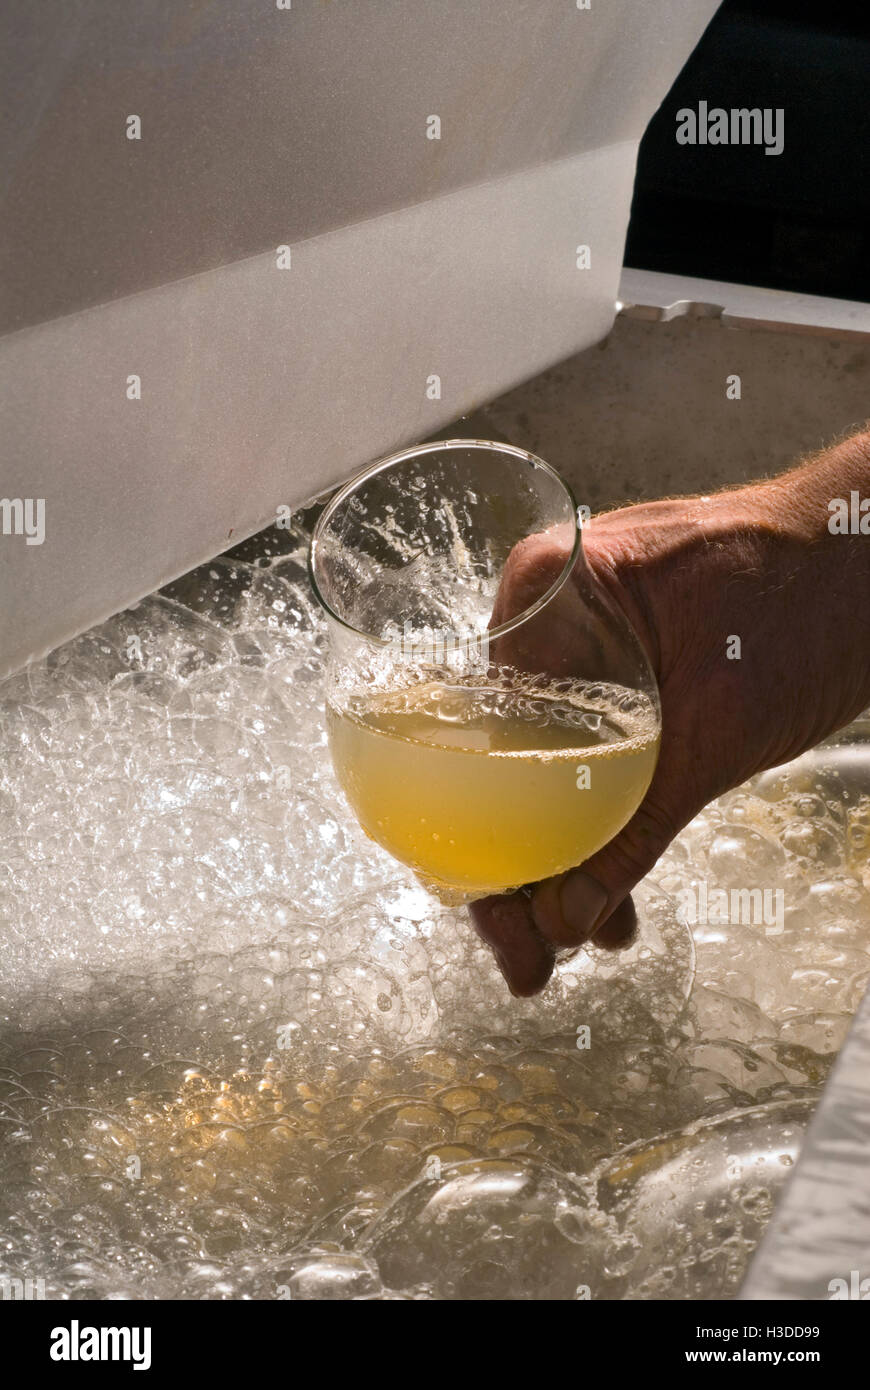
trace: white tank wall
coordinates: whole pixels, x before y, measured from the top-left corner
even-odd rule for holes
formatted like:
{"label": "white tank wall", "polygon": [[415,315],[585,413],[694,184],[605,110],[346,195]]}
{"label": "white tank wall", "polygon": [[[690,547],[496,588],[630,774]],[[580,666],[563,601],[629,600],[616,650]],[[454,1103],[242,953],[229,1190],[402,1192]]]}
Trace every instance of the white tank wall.
{"label": "white tank wall", "polygon": [[[0,534],[0,674],[17,667],[265,524],[279,505],[299,503],[381,452],[432,432],[449,419],[604,336],[612,323],[638,143],[646,124],[716,8],[716,0],[615,0],[583,10],[563,0],[428,0],[330,4],[294,0],[290,11],[263,0],[232,6],[179,6],[168,0],[119,7],[114,0],[71,0],[60,12],[16,0],[4,6],[1,78],[13,116],[2,144],[2,258],[6,283],[0,346],[0,498],[45,499],[45,542]],[[142,140],[126,140],[128,115],[142,117]],[[291,269],[277,270],[275,247],[292,246]],[[591,246],[591,269],[576,269],[577,244]],[[142,400],[127,400],[127,378],[141,377]],[[430,115],[441,118],[441,140],[425,138]],[[426,398],[430,376],[441,376],[441,399]]]}

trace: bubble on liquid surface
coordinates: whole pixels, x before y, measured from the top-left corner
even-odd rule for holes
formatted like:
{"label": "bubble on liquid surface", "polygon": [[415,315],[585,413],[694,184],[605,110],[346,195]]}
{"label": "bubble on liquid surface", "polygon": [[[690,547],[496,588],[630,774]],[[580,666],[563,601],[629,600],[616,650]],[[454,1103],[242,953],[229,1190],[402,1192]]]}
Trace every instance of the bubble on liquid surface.
{"label": "bubble on liquid surface", "polygon": [[452,1164],[440,1177],[422,1178],[392,1203],[369,1231],[367,1243],[388,1285],[398,1289],[426,1282],[436,1297],[447,1299],[572,1299],[588,1271],[590,1226],[586,1216],[587,1196],[577,1181],[542,1164],[490,1161]]}
{"label": "bubble on liquid surface", "polygon": [[[462,910],[442,906],[356,827],[332,775],[323,727],[324,627],[305,580],[305,533],[269,531],[97,628],[0,686],[0,806],[5,848],[0,870],[0,1226],[3,1276],[44,1279],[48,1298],[575,1298],[584,1287],[618,1297],[680,1297],[681,1273],[645,1274],[641,1254],[667,1233],[668,1209],[651,1204],[632,1226],[599,1199],[600,1167],[689,1126],[819,1093],[869,973],[868,786],[861,797],[853,758],[847,779],[800,771],[790,782],[788,769],[721,799],[686,828],[637,895],[640,935],[626,954],[582,950],[560,964],[542,997],[514,1001]],[[776,1194],[776,1181],[728,1171],[734,1148],[719,1153],[720,1246],[733,1254],[705,1261],[706,1235],[687,1221],[681,1252],[698,1298],[734,1288]],[[700,886],[784,888],[786,914],[781,935],[753,922],[686,927],[680,892]],[[729,1220],[744,1234],[728,1246]]]}
{"label": "bubble on liquid surface", "polygon": [[601,1297],[704,1298],[713,1277],[723,1298],[736,1296],[748,1259],[760,1239],[778,1193],[797,1154],[812,1107],[806,1099],[777,1101],[765,1106],[734,1111],[630,1148],[605,1163],[597,1176],[597,1200],[629,1247],[618,1263],[610,1255],[596,1294]]}

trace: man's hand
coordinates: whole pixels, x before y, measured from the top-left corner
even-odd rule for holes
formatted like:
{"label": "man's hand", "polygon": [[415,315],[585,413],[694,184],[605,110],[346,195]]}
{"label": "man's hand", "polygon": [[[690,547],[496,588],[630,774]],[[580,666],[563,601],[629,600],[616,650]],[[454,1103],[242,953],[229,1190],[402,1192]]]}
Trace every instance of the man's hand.
{"label": "man's hand", "polygon": [[[870,434],[858,435],[781,478],[713,496],[666,500],[624,508],[595,518],[582,532],[586,559],[595,576],[628,617],[645,648],[659,683],[663,724],[659,763],[644,802],[620,834],[579,868],[516,893],[487,898],[471,906],[476,929],[493,950],[511,990],[520,996],[540,992],[552,973],[556,950],[589,941],[615,949],[630,940],[636,923],[630,893],[679,831],[711,800],[761,770],[788,761],[858,715],[870,699],[870,536],[831,534],[829,501],[855,491],[870,497]],[[522,543],[508,559],[496,605],[499,621],[526,608],[540,586],[546,587],[565,562],[564,541],[544,533]]]}

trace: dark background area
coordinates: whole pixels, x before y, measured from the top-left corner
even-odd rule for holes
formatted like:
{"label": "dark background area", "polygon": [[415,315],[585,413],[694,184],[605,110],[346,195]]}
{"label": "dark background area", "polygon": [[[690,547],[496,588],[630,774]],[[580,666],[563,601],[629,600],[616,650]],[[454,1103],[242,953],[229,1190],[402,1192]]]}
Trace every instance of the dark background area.
{"label": "dark background area", "polygon": [[[635,267],[870,302],[870,1],[812,0],[725,0],[647,130],[641,148],[625,261]],[[676,112],[685,106],[696,110],[701,99],[711,108],[784,108],[784,150],[779,156],[766,155],[763,146],[678,145]]]}

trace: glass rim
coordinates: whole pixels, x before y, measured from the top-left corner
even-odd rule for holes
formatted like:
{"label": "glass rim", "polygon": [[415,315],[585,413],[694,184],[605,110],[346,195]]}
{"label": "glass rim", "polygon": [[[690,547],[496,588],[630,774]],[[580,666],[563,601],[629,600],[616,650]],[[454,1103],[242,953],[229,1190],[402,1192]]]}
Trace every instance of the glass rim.
{"label": "glass rim", "polygon": [[357,489],[361,483],[388,469],[422,455],[446,450],[477,449],[505,454],[541,469],[553,480],[565,495],[569,504],[573,529],[573,542],[569,556],[556,579],[537,600],[512,618],[467,640],[469,646],[491,641],[516,630],[544,608],[563,587],[582,552],[582,540],[576,500],[570,486],[549,463],[529,451],[510,444],[474,438],[451,438],[446,440],[435,440],[405,448],[375,461],[357,472],[336,491],[325,505],[314,527],[308,552],[308,575],[316,598],[322,609],[345,630],[377,646],[390,647],[393,639],[381,637],[358,628],[338,614],[322,593],[316,574],[318,547],[328,523],[338,509]]}

